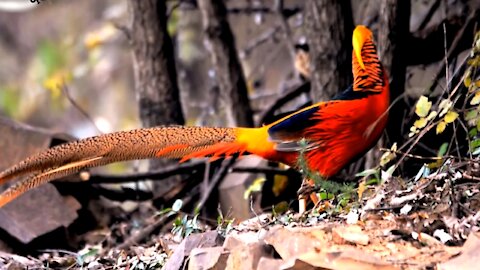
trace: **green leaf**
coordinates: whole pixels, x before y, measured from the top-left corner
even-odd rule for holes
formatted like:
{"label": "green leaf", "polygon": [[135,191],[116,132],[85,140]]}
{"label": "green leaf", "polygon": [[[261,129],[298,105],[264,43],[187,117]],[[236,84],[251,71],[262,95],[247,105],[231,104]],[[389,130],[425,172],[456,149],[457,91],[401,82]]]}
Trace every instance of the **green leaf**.
{"label": "green leaf", "polygon": [[156,213],[157,216],[160,216],[172,211],[172,208],[165,208],[161,210]]}
{"label": "green leaf", "polygon": [[446,142],[442,144],[439,149],[437,156],[440,157],[444,156],[446,153],[448,149],[448,145],[450,145]]}
{"label": "green leaf", "polygon": [[476,110],[472,110],[468,111],[465,115],[465,117],[464,117],[466,121],[469,121],[474,119],[477,118],[478,114],[478,111]]}
{"label": "green leaf", "polygon": [[428,97],[422,95],[419,99],[416,105],[415,113],[420,117],[426,117],[428,114],[432,106],[432,101],[431,103],[428,99]]}
{"label": "green leaf", "polygon": [[470,143],[470,151],[472,151],[473,153],[474,149],[476,149],[480,147],[480,139],[474,139],[476,140],[472,140]]}
{"label": "green leaf", "polygon": [[472,128],[469,132],[469,137],[472,138],[476,136],[477,136],[478,132],[477,128],[475,127],[476,128]]}
{"label": "green leaf", "polygon": [[378,169],[367,169],[363,171],[356,174],[355,176],[358,177],[362,177],[378,174]]}
{"label": "green leaf", "polygon": [[90,257],[95,256],[99,253],[100,250],[97,248],[93,248],[89,250],[86,253],[82,254],[78,254],[76,258],[77,264],[81,265],[79,266],[83,265],[86,259],[86,258]]}
{"label": "green leaf", "polygon": [[334,194],[326,192],[321,192],[319,193],[320,197],[321,200],[325,200],[329,199],[329,200],[334,198]]}
{"label": "green leaf", "polygon": [[372,178],[367,181],[366,180],[366,185],[375,185],[380,183],[379,176],[376,178]]}

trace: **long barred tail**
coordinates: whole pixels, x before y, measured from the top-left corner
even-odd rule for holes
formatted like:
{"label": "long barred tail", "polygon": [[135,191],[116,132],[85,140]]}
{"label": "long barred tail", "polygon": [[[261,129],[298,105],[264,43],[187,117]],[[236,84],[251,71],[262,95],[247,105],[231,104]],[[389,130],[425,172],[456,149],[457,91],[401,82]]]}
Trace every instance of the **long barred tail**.
{"label": "long barred tail", "polygon": [[139,159],[145,159],[158,157],[165,158],[180,158],[184,161],[196,157],[209,157],[216,158],[222,156],[227,156],[237,153],[243,153],[246,149],[246,145],[237,142],[237,128],[229,128],[168,126],[111,133],[62,144],[32,156],[11,167],[0,173],[0,185],[20,176],[26,176],[25,179],[13,185],[0,195],[0,207],[14,199],[23,193],[40,185],[55,179],[76,173],[82,170],[115,162]]}

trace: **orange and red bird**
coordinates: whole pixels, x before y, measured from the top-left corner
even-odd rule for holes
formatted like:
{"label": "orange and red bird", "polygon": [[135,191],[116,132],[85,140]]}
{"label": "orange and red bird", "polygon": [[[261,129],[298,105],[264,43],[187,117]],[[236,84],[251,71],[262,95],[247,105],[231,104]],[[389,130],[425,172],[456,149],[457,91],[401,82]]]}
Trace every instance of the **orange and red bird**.
{"label": "orange and red bird", "polygon": [[87,168],[128,160],[154,158],[177,158],[185,161],[194,158],[208,157],[215,158],[247,154],[253,154],[268,160],[280,162],[296,167],[300,151],[304,152],[304,157],[310,170],[326,178],[333,176],[353,159],[369,150],[380,137],[386,125],[389,102],[389,88],[387,76],[379,60],[371,31],[366,26],[357,26],[353,33],[353,47],[352,60],[354,80],[353,85],[330,101],[320,102],[284,117],[270,124],[256,128],[197,127],[179,126],[171,126],[148,128],[111,133],[62,144],[41,152],[26,159],[0,173],[0,185],[21,175],[27,178],[13,185],[0,195],[0,206],[4,205],[28,190],[55,179],[76,173]]}

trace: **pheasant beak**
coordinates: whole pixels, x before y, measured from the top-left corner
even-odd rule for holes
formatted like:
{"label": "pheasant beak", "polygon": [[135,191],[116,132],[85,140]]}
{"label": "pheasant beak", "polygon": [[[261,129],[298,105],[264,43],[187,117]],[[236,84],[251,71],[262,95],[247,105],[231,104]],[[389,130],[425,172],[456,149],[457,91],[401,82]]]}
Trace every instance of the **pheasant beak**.
{"label": "pheasant beak", "polygon": [[352,42],[354,52],[358,62],[360,66],[363,70],[365,70],[365,66],[363,62],[362,55],[361,56],[363,46],[366,40],[371,37],[372,34],[370,30],[366,27],[362,25],[358,25],[355,29],[353,33],[353,37]]}

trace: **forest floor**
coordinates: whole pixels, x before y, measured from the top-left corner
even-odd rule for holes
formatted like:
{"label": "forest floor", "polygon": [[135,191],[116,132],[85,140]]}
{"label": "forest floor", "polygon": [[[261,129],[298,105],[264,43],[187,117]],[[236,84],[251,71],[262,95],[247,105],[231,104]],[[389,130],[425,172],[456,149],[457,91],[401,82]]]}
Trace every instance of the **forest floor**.
{"label": "forest floor", "polygon": [[[480,184],[475,178],[467,179],[463,173],[450,171],[449,173],[434,173],[408,184],[399,179],[392,177],[381,185],[365,189],[361,207],[347,207],[340,211],[325,201],[313,209],[301,214],[288,211],[282,214],[264,213],[235,225],[229,220],[218,219],[218,229],[196,226],[201,223],[193,217],[177,221],[176,230],[157,233],[153,228],[167,220],[168,212],[151,217],[147,226],[136,230],[136,238],[131,236],[134,224],[128,222],[117,224],[108,231],[91,231],[91,238],[104,239],[77,252],[70,252],[59,250],[47,250],[36,257],[25,257],[0,252],[0,266],[10,269],[202,269],[477,269],[476,254],[480,246],[480,235],[478,231]],[[134,243],[143,237],[147,240]]]}

